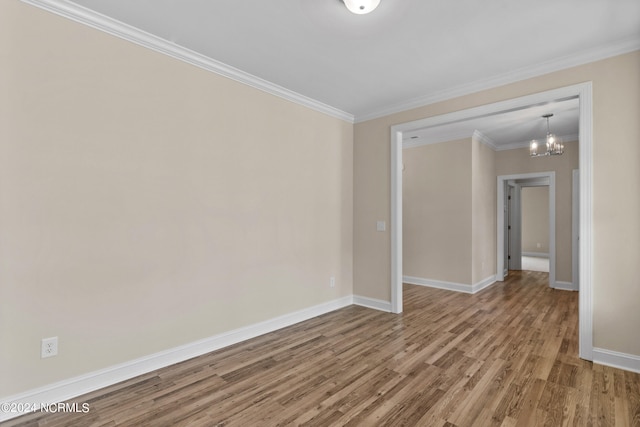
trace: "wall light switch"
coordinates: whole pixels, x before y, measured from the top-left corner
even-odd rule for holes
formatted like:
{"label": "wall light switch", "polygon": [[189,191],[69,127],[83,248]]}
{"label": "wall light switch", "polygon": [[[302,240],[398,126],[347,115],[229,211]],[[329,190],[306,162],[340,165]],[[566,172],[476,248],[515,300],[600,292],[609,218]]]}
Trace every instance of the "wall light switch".
{"label": "wall light switch", "polygon": [[385,221],[377,221],[377,231],[386,231],[386,225]]}

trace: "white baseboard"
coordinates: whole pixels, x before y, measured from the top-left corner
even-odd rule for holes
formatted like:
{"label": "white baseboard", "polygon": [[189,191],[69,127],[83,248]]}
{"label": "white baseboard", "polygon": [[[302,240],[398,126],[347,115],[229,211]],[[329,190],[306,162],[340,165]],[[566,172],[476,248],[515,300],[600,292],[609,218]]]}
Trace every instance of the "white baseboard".
{"label": "white baseboard", "polygon": [[578,287],[574,283],[570,282],[556,281],[553,287],[554,289],[563,290],[574,291],[578,291]]}
{"label": "white baseboard", "polygon": [[386,312],[391,312],[391,303],[387,301],[380,300],[361,296],[353,295],[353,304],[363,306],[369,308],[378,310]]}
{"label": "white baseboard", "polygon": [[496,282],[495,274],[477,283],[472,285],[436,280],[410,276],[403,276],[403,282],[405,283],[442,289],[466,293],[474,294]]}
{"label": "white baseboard", "polygon": [[523,256],[536,257],[545,258],[549,258],[549,253],[535,252],[522,252],[521,255]]}
{"label": "white baseboard", "polygon": [[[66,401],[82,395],[155,370],[159,369],[253,338],[321,315],[354,304],[354,297],[350,295],[341,298],[281,316],[197,341],[120,364],[24,392],[16,395],[1,398],[1,404],[15,404],[20,407],[24,404],[48,404]],[[0,411],[0,421],[11,419],[24,414],[26,412],[8,412]]]}
{"label": "white baseboard", "polygon": [[484,279],[483,280],[472,285],[472,293],[474,294],[490,286],[496,282],[496,275],[492,275]]}
{"label": "white baseboard", "polygon": [[633,372],[640,373],[640,356],[617,352],[600,348],[593,348],[593,362],[596,363],[621,369]]}
{"label": "white baseboard", "polygon": [[[265,334],[318,316],[354,304],[387,312],[392,311],[390,302],[365,297],[351,295],[252,325],[217,335],[181,346],[83,375],[1,399],[1,403],[17,404],[52,403],[67,401],[76,397],[161,368]],[[593,362],[626,370],[640,373],[640,356],[633,355],[597,348],[593,348]],[[472,286],[405,276],[403,282],[469,293],[474,293],[489,286],[495,282],[494,275]],[[0,412],[0,421],[5,421],[25,414],[18,412]]]}
{"label": "white baseboard", "polygon": [[466,293],[473,293],[471,285],[452,282],[443,281],[432,279],[427,279],[418,277],[408,276],[403,276],[403,283],[405,283],[435,288],[448,290]]}

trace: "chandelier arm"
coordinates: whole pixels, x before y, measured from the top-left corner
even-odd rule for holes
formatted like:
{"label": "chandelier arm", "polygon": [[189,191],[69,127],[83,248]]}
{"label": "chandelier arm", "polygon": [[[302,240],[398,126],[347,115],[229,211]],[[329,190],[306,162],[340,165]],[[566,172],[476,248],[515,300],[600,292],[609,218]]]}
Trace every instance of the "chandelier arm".
{"label": "chandelier arm", "polygon": [[540,157],[545,156],[560,155],[564,153],[564,145],[561,140],[559,140],[557,136],[551,134],[550,129],[549,118],[554,115],[552,113],[541,116],[546,119],[547,124],[546,145],[545,143],[546,150],[543,152],[538,152],[538,145],[536,140],[532,140],[530,143],[530,157]]}

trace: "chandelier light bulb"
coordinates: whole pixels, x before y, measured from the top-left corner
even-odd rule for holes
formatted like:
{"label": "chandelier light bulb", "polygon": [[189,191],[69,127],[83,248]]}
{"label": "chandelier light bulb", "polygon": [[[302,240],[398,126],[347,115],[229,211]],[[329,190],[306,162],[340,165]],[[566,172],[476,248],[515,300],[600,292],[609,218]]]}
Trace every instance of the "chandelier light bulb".
{"label": "chandelier light bulb", "polygon": [[542,152],[538,152],[538,143],[536,140],[532,140],[529,147],[530,149],[530,157],[536,157],[545,156],[562,155],[564,151],[564,145],[562,139],[557,137],[550,132],[549,119],[554,114],[546,114],[541,117],[546,119],[547,131],[545,144],[546,150]]}
{"label": "chandelier light bulb", "polygon": [[345,5],[352,13],[357,14],[365,14],[369,13],[375,9],[379,4],[381,0],[343,0]]}

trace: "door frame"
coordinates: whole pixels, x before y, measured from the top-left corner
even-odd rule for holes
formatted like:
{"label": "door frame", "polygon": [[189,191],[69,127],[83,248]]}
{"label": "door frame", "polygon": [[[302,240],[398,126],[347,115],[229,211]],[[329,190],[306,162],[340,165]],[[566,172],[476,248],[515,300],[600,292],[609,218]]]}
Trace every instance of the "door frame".
{"label": "door frame", "polygon": [[579,357],[588,360],[593,360],[593,308],[592,304],[593,292],[593,160],[593,96],[592,81],[569,86],[449,113],[390,126],[390,177],[391,219],[390,223],[391,239],[391,276],[390,280],[391,308],[392,313],[401,313],[403,308],[402,299],[402,149],[403,132],[464,120],[541,105],[554,101],[578,97],[579,101],[579,168],[581,172],[579,212],[580,221],[579,266],[580,287],[579,300]]}
{"label": "door frame", "polygon": [[579,267],[580,239],[580,173],[579,169],[574,169],[572,172],[572,285],[574,290],[580,291],[580,271]]}
{"label": "door frame", "polygon": [[[504,232],[508,234],[507,238],[502,241],[509,244],[503,248],[503,253],[508,256],[506,263],[500,271],[511,270],[521,270],[521,258],[522,252],[521,231],[521,221],[522,217],[521,206],[521,186],[511,180],[505,180],[503,188],[504,192],[503,203],[507,208],[503,223],[497,222],[497,226],[501,226]],[[496,280],[500,280],[498,274],[496,274]],[[497,213],[502,211],[495,211]],[[505,196],[507,200],[504,200]]]}
{"label": "door frame", "polygon": [[[555,195],[556,191],[555,176],[555,171],[539,172],[522,174],[502,175],[497,177],[497,242],[497,252],[496,281],[504,281],[504,253],[506,249],[504,245],[505,219],[505,188],[508,181],[514,180],[535,179],[537,178],[548,179],[549,195],[549,281],[549,287],[555,288],[556,284],[555,280],[556,274],[556,210]],[[522,213],[519,207],[517,214],[521,218]],[[518,204],[522,201],[518,199]]]}

